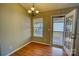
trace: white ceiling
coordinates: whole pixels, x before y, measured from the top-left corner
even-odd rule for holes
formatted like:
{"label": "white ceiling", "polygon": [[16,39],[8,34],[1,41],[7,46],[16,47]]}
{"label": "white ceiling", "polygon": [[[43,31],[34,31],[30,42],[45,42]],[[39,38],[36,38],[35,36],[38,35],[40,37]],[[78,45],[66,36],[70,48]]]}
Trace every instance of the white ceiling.
{"label": "white ceiling", "polygon": [[[35,3],[34,5],[36,9],[37,9],[41,12],[54,10],[59,9],[71,7],[79,6],[79,3]],[[21,3],[22,6],[26,9],[30,9],[33,4],[31,3]]]}

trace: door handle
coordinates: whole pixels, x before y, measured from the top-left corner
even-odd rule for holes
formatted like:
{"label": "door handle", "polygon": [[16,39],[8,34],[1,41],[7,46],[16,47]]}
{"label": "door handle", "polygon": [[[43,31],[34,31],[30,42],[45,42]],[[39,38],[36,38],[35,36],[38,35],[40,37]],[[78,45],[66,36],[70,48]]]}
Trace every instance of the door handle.
{"label": "door handle", "polygon": [[75,35],[73,34],[72,33],[71,39],[75,39]]}

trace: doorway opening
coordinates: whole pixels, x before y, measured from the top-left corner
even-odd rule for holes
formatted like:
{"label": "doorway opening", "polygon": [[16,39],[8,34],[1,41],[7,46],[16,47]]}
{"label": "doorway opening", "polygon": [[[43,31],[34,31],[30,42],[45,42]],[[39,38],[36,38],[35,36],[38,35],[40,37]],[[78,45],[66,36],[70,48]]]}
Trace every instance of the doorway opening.
{"label": "doorway opening", "polygon": [[52,17],[52,35],[53,33],[52,38],[52,45],[59,46],[63,46],[64,38],[64,17],[62,16],[55,16],[57,17]]}

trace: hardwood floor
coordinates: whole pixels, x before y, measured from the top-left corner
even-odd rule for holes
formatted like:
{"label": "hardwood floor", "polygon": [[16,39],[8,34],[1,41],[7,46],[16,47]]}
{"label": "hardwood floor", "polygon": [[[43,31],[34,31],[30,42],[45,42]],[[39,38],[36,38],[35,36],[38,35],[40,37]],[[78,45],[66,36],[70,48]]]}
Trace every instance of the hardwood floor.
{"label": "hardwood floor", "polygon": [[47,45],[40,44],[38,43],[33,42],[31,43],[19,50],[12,54],[11,56],[67,56],[67,55],[62,48],[58,48]]}

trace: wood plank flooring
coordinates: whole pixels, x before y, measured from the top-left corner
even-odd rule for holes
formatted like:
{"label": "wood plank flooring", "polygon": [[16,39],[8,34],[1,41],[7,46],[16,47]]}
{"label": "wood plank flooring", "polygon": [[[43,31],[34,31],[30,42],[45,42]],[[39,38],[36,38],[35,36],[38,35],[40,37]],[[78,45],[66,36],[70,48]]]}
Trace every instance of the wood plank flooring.
{"label": "wood plank flooring", "polygon": [[11,56],[67,56],[67,55],[62,48],[58,48],[47,45],[40,44],[38,43],[33,42],[27,45],[21,49],[12,54]]}

